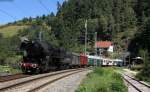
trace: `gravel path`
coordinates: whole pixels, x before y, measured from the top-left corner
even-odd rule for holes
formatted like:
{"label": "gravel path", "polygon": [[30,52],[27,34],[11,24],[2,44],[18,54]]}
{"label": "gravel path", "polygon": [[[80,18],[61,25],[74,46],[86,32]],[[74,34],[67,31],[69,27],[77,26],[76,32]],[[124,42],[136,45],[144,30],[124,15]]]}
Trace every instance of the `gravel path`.
{"label": "gravel path", "polygon": [[78,87],[81,82],[86,76],[87,73],[91,72],[91,70],[87,70],[89,71],[80,72],[76,74],[66,77],[51,84],[42,89],[41,89],[37,92],[75,92],[75,91]]}
{"label": "gravel path", "polygon": [[11,75],[11,73],[0,72],[0,76],[4,76]]}

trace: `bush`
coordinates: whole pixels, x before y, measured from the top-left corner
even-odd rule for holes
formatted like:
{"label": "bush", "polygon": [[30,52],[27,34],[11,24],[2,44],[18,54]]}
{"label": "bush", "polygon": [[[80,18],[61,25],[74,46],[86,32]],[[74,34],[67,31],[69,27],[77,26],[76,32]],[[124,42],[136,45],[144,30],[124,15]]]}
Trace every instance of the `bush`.
{"label": "bush", "polygon": [[135,70],[139,71],[142,70],[143,66],[141,65],[138,65],[131,67],[131,70]]}
{"label": "bush", "polygon": [[148,66],[142,68],[141,72],[136,75],[136,76],[139,80],[146,81],[150,83],[150,64],[146,65]]}
{"label": "bush", "polygon": [[135,76],[140,80],[145,81],[146,81],[150,83],[150,68],[149,55],[148,50],[141,50],[140,53],[143,58],[144,64],[142,67],[141,71]]}

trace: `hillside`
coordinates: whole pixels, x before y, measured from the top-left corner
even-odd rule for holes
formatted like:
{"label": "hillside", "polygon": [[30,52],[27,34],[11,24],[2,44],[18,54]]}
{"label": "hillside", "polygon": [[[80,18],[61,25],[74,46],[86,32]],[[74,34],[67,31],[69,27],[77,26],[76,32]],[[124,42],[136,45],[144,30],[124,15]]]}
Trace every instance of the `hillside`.
{"label": "hillside", "polygon": [[[56,15],[55,16],[52,12],[48,15],[38,16],[35,18],[25,18],[19,21],[17,21],[3,28],[0,28],[0,33],[2,33],[4,37],[13,37],[16,33],[17,35],[18,30],[22,29],[22,33],[19,34],[20,36],[27,35],[32,38],[32,39],[37,37],[39,31],[44,31],[42,32],[46,35],[44,36],[51,44],[51,42],[59,46],[61,46],[72,51],[79,52],[83,52],[85,34],[85,21],[87,20],[88,43],[89,45],[88,51],[92,51],[93,49],[94,39],[94,33],[97,32],[97,39],[100,40],[106,40],[113,41],[115,45],[116,49],[115,48],[116,51],[121,53],[123,52],[130,51],[137,54],[141,48],[147,49],[146,46],[142,47],[142,46],[137,48],[133,48],[134,45],[132,41],[135,39],[137,39],[137,35],[139,35],[138,38],[145,30],[149,30],[148,29],[145,24],[148,24],[149,16],[149,1],[145,0],[135,0],[137,1],[129,0],[95,0],[96,1],[90,0],[69,0],[64,2],[62,5],[58,3],[58,11]],[[24,26],[16,26],[16,24],[23,25],[31,25],[30,27]],[[139,40],[135,43],[140,43],[144,41]],[[146,42],[143,44],[147,44],[150,42]],[[47,39],[50,38],[51,40]]]}
{"label": "hillside", "polygon": [[28,26],[24,25],[26,26],[21,26],[13,25],[9,25],[11,26],[7,26],[0,28],[0,32],[3,36],[5,38],[11,37],[17,34],[19,30],[21,30],[25,28],[28,28]]}

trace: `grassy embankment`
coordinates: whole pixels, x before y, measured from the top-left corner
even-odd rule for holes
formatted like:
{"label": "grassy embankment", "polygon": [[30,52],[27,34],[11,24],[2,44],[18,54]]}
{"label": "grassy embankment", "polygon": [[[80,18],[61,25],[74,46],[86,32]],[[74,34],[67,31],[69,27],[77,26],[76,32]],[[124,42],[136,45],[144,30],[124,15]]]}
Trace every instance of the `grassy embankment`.
{"label": "grassy embankment", "polygon": [[[23,29],[29,27],[25,25],[26,26],[22,25],[24,26],[13,25],[9,25],[11,26],[0,27],[0,33],[2,36],[0,40],[1,44],[0,49],[1,53],[0,54],[0,70],[1,74],[2,72],[6,73],[4,72],[12,73],[16,73],[21,72],[19,68],[17,67],[18,65],[16,64],[20,63],[18,61],[20,60],[20,56],[13,54],[16,52],[12,50],[16,49],[18,49],[13,47],[15,47],[16,43],[14,42],[14,43],[12,42],[14,38],[12,38],[12,37],[17,35],[19,31]],[[10,48],[14,48],[15,49],[8,49]],[[5,42],[6,41],[8,42]],[[11,53],[8,53],[9,52]]]}
{"label": "grassy embankment", "polygon": [[148,82],[146,83],[150,84],[150,65],[149,65],[145,67],[143,67],[143,68],[136,76],[137,79],[143,81]]}
{"label": "grassy embankment", "polygon": [[80,86],[76,91],[77,92],[127,92],[127,90],[126,86],[125,86],[120,74],[116,72],[116,69],[114,68],[97,68],[95,69],[94,70],[94,71],[88,74],[86,79],[84,79]]}
{"label": "grassy embankment", "polygon": [[29,27],[27,26],[19,26],[15,25],[13,26],[8,26],[1,28],[0,27],[0,32],[3,36],[4,38],[8,38],[13,36],[17,34],[19,30]]}
{"label": "grassy embankment", "polygon": [[9,73],[13,74],[20,73],[22,71],[20,69],[16,69],[9,66],[4,66],[0,65],[0,72],[3,73]]}

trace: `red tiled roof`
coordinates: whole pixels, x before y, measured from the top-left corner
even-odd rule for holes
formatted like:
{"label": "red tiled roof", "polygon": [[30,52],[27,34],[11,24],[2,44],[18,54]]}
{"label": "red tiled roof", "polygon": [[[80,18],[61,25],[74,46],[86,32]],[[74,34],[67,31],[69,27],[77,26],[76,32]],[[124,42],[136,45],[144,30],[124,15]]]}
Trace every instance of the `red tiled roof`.
{"label": "red tiled roof", "polygon": [[111,47],[112,43],[113,42],[107,41],[99,41],[95,43],[95,46],[98,48],[109,48],[110,45]]}

